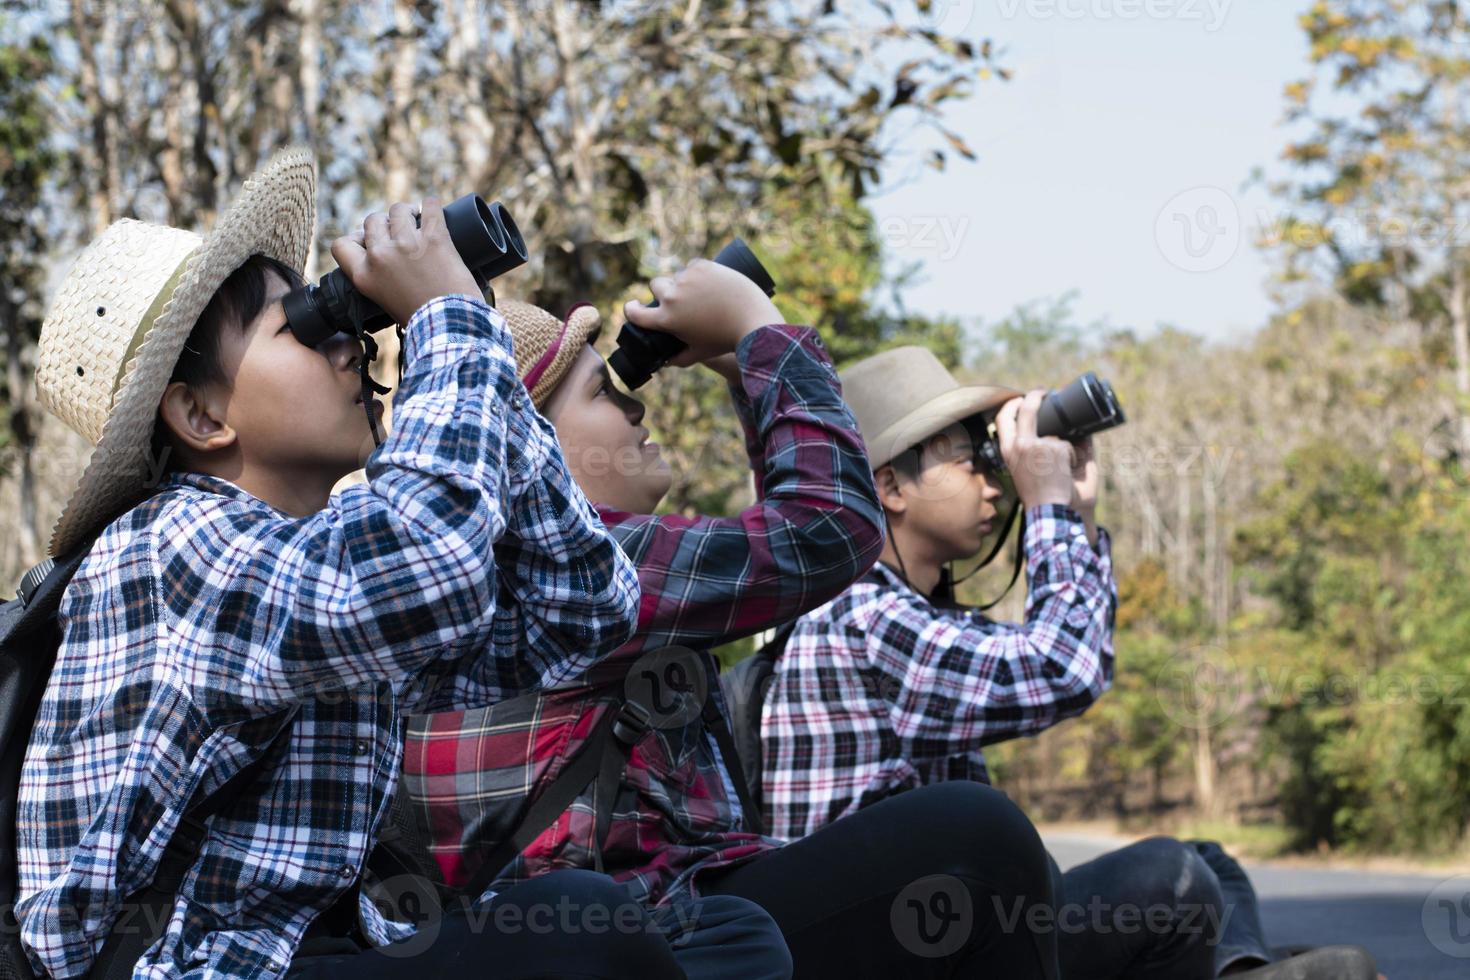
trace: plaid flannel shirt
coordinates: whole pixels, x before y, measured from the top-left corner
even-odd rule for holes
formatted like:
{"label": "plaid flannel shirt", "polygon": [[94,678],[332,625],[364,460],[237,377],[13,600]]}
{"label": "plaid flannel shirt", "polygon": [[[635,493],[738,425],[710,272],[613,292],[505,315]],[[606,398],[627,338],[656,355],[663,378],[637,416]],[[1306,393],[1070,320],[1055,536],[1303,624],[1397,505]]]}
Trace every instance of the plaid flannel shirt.
{"label": "plaid flannel shirt", "polygon": [[[117,919],[125,898],[151,881],[181,814],[249,763],[264,756],[263,767],[237,801],[212,818],[199,857],[181,885],[164,938],[137,963],[135,977],[264,977],[284,973],[309,923],[355,883],[380,825],[401,764],[403,712],[481,705],[574,676],[627,639],[636,621],[636,575],[568,474],[550,426],[535,411],[518,377],[504,320],[481,301],[448,296],[424,306],[408,325],[394,430],[367,462],[368,483],[345,490],[314,516],[293,519],[221,478],[181,474],[105,529],[65,593],[59,614],[63,638],[26,756],[18,813],[21,936],[36,968],[60,977],[84,975]],[[410,933],[359,895],[363,932],[378,945]]]}
{"label": "plaid flannel shirt", "polygon": [[[531,804],[572,760],[623,685],[630,664],[643,653],[674,643],[706,648],[783,623],[840,592],[871,566],[883,544],[881,515],[863,445],[821,341],[811,329],[778,324],[751,333],[738,348],[742,387],[732,390],[761,499],[735,518],[633,515],[602,509],[608,527],[637,566],[642,596],[637,636],[577,683],[487,709],[410,719],[403,784],[428,824],[431,848],[450,884],[463,885],[477,869],[478,849],[508,838]],[[695,873],[765,854],[779,842],[745,831],[733,781],[712,737],[698,720],[685,727],[650,730],[630,753],[601,853],[603,868],[646,904],[692,898]],[[558,868],[594,868],[596,824],[591,787],[499,875],[493,889]],[[714,698],[721,697],[711,655],[704,653]]]}
{"label": "plaid flannel shirt", "polygon": [[770,832],[785,838],[800,838],[845,815],[891,795],[929,783],[958,779],[989,782],[981,746],[1040,731],[1087,709],[1111,682],[1113,663],[1112,633],[1117,601],[1107,533],[1099,529],[1097,551],[1089,544],[1081,517],[1068,507],[1050,505],[1028,510],[1024,543],[1029,583],[1024,624],[997,623],[975,610],[937,607],[882,563],[839,598],[799,619],[778,663],[762,715],[763,797]]}

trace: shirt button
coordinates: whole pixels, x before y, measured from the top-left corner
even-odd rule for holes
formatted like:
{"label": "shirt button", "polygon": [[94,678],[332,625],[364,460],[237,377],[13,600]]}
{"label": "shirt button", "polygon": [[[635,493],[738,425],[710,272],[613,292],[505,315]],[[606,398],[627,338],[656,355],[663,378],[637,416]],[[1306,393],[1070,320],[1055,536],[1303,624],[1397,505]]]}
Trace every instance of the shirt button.
{"label": "shirt button", "polygon": [[268,968],[273,972],[279,973],[285,970],[285,964],[278,960],[271,960],[268,965]]}
{"label": "shirt button", "polygon": [[1061,553],[1067,551],[1067,545],[1063,542],[1057,542],[1053,548],[1054,552]]}
{"label": "shirt button", "polygon": [[369,751],[369,744],[367,740],[360,740],[355,741],[354,749],[357,755],[366,755]]}
{"label": "shirt button", "polygon": [[349,879],[353,877],[355,873],[355,870],[352,865],[343,865],[339,870],[339,876],[345,879]]}

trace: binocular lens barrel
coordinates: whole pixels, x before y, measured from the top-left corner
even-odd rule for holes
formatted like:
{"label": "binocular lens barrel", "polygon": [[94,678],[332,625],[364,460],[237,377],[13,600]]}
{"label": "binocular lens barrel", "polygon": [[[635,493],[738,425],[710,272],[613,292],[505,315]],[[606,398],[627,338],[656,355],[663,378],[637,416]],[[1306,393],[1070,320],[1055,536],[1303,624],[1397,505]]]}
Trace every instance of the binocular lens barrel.
{"label": "binocular lens barrel", "polygon": [[1098,378],[1094,372],[1088,372],[1061,390],[1049,393],[1040,407],[1037,422],[1037,435],[1058,437],[1075,442],[1095,433],[1119,426],[1126,422],[1126,417],[1110,384]]}
{"label": "binocular lens barrel", "polygon": [[[629,389],[636,389],[642,386],[669,360],[688,346],[670,333],[643,329],[628,321],[620,330],[617,340],[618,349],[609,356],[607,363]],[[744,241],[738,238],[727,244],[711,261],[739,272],[754,282],[769,296],[775,294],[775,285],[771,276]]]}
{"label": "binocular lens barrel", "polygon": [[[444,210],[451,241],[482,290],[495,278],[525,263],[528,255],[523,237],[508,211],[498,202],[488,204],[476,194],[468,194],[450,203]],[[356,333],[359,325],[365,332],[375,332],[392,324],[393,318],[354,288],[339,268],[323,276],[317,285],[309,285],[293,291],[284,298],[283,305],[292,332],[301,343],[314,348],[337,332]]]}

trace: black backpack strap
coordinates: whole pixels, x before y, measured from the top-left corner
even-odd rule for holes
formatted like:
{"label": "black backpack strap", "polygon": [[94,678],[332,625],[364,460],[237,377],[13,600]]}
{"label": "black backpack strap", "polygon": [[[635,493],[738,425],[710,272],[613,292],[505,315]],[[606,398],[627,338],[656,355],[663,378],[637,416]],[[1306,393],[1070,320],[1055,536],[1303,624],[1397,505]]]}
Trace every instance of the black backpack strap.
{"label": "black backpack strap", "polygon": [[206,836],[208,819],[234,803],[245,789],[264,768],[271,749],[290,730],[289,716],[266,751],[233,775],[217,790],[191,808],[182,816],[161,857],[152,882],[125,899],[124,910],[94,961],[88,976],[90,980],[129,980],[137,962],[159,937],[166,926],[182,882],[198,858]]}
{"label": "black backpack strap", "polygon": [[58,558],[49,558],[32,567],[23,575],[18,590],[18,597],[24,610],[22,617],[15,625],[17,629],[33,624],[55,613],[65,589],[89,553],[93,542],[89,540],[69,555]]}
{"label": "black backpack strap", "polygon": [[18,866],[16,820],[19,783],[34,719],[48,683],[60,639],[55,616],[66,587],[89,552],[94,539],[88,538],[70,554],[41,562],[23,575],[17,599],[0,606],[0,644],[5,654],[0,666],[0,904],[3,908],[5,929],[0,931],[0,978],[24,980],[35,976],[19,938],[19,927],[14,918],[14,906],[18,896]]}
{"label": "black backpack strap", "polygon": [[[648,709],[633,701],[620,698],[609,702],[610,708],[599,721],[574,759],[567,765],[542,795],[533,801],[512,834],[484,852],[483,861],[459,892],[474,901],[493,883],[503,869],[561,816],[591,784],[596,825],[593,851],[594,869],[603,873],[602,852],[611,824],[614,808],[631,749],[641,741],[651,727],[652,716]],[[760,806],[752,797],[729,728],[713,692],[713,679],[700,716],[715,739],[736,786],[747,824],[758,833],[764,832]],[[783,644],[790,631],[788,626],[773,642]]]}
{"label": "black backpack strap", "polygon": [[530,806],[514,832],[485,853],[482,862],[461,891],[473,901],[491,885],[502,870],[563,814],[595,779],[594,798],[597,813],[596,868],[601,871],[601,846],[610,823],[612,806],[629,749],[641,739],[649,726],[649,715],[638,705],[618,699],[597,723],[579,752],[545,791]]}
{"label": "black backpack strap", "polygon": [[713,736],[733,782],[743,811],[743,822],[753,833],[764,834],[764,822],[760,805],[753,797],[741,759],[725,716],[714,696],[712,686],[711,693],[705,704],[703,720],[707,729]]}

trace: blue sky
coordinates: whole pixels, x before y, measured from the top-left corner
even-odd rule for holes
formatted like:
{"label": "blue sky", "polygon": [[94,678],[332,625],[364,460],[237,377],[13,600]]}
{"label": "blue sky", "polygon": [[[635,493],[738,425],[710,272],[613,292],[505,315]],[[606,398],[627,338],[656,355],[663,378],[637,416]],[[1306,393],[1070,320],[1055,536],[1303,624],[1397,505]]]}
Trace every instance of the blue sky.
{"label": "blue sky", "polygon": [[1077,290],[1076,317],[1146,331],[1164,322],[1222,341],[1240,337],[1263,324],[1271,311],[1269,258],[1252,247],[1255,229],[1281,210],[1263,186],[1244,190],[1255,167],[1281,175],[1283,86],[1306,73],[1306,43],[1295,21],[1306,0],[935,0],[934,20],[954,34],[996,40],[1015,75],[1009,83],[982,83],[969,101],[950,104],[946,120],[980,156],[973,164],[953,157],[946,173],[917,169],[915,153],[892,162],[872,205],[894,261],[922,263],[921,281],[904,291],[904,304],[919,312],[994,320],[1027,301]]}

